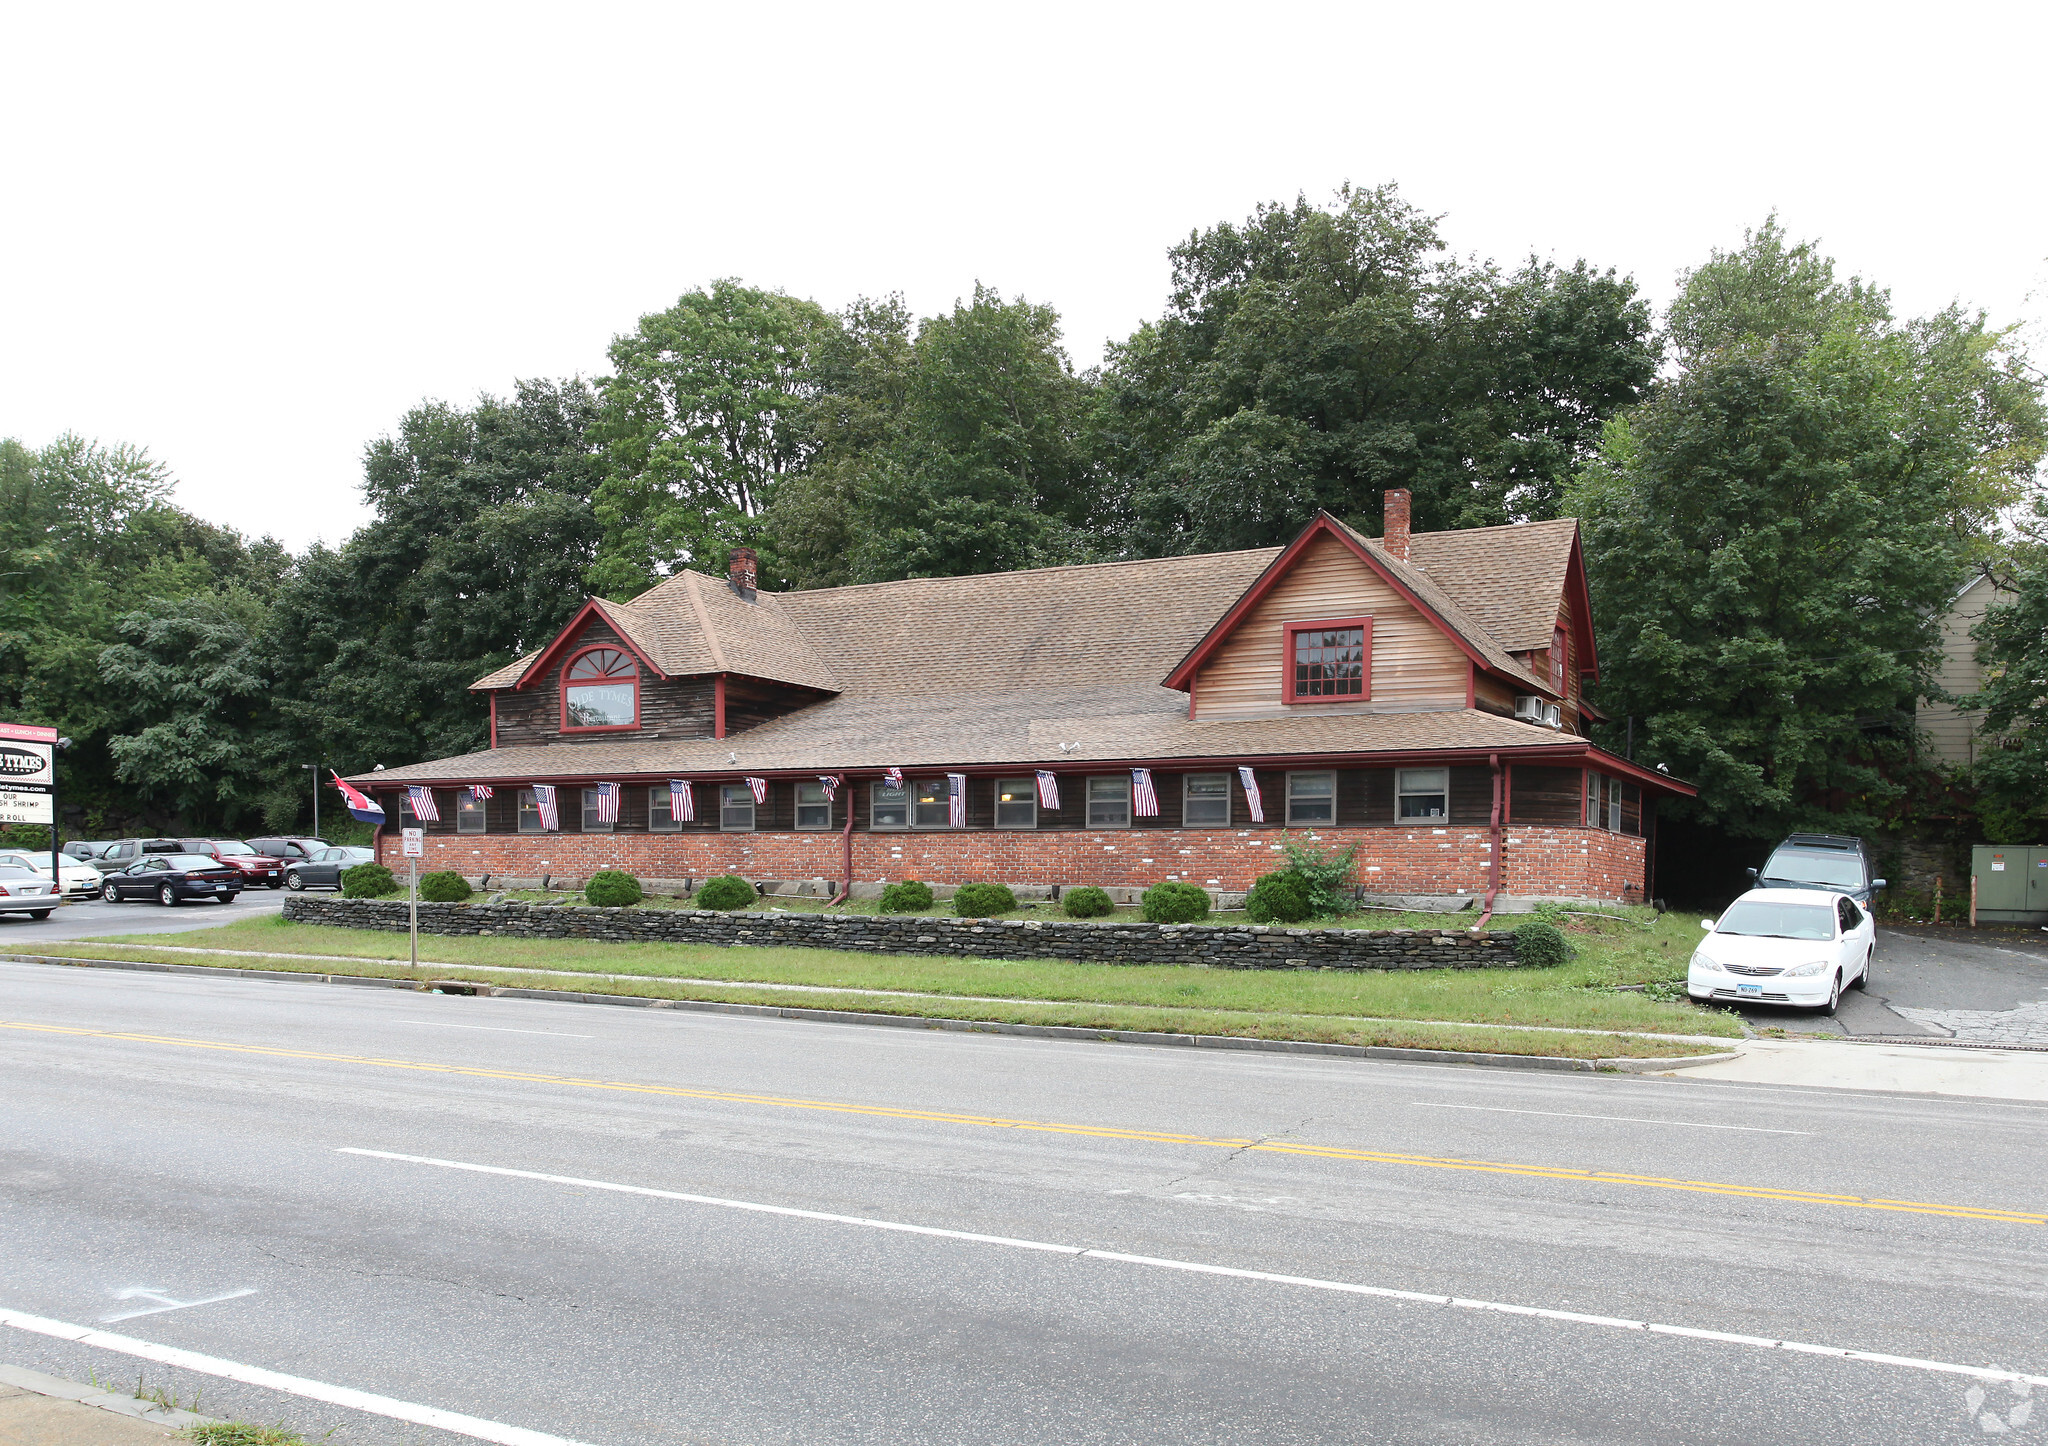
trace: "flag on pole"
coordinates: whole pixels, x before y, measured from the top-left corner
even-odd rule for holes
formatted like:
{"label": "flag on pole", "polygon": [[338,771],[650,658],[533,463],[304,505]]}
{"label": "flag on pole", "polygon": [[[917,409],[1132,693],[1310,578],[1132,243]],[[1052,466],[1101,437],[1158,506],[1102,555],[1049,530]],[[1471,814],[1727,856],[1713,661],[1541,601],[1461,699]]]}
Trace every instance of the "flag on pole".
{"label": "flag on pole", "polygon": [[819,781],[823,788],[827,803],[836,801],[836,792],[842,781],[841,775],[819,775]]}
{"label": "flag on pole", "polygon": [[768,790],[768,781],[762,778],[749,776],[744,779],[752,793],[754,800],[757,805],[765,804]]}
{"label": "flag on pole", "polygon": [[964,827],[966,822],[966,778],[964,774],[948,773],[947,777],[949,800],[949,826],[956,828]]}
{"label": "flag on pole", "polygon": [[477,784],[471,784],[468,790],[476,801],[488,800],[494,796],[492,786]]}
{"label": "flag on pole", "polygon": [[669,779],[669,783],[671,818],[673,822],[689,822],[695,820],[693,788],[689,780]]}
{"label": "flag on pole", "polygon": [[1246,797],[1250,815],[1252,822],[1264,823],[1264,817],[1260,790],[1251,767],[1241,766],[1238,770]]}
{"label": "flag on pole", "polygon": [[416,819],[435,822],[440,821],[433,791],[430,787],[414,785],[407,788],[411,811]]}
{"label": "flag on pole", "polygon": [[556,790],[554,786],[535,784],[533,790],[541,824],[544,831],[559,831],[559,816],[557,807]]}
{"label": "flag on pole", "polygon": [[596,786],[598,819],[602,823],[617,824],[620,809],[621,791],[620,787],[613,783],[601,783]]}
{"label": "flag on pole", "polygon": [[1133,816],[1156,817],[1160,812],[1159,805],[1150,770],[1143,768],[1131,769],[1133,789]]}
{"label": "flag on pole", "polygon": [[1040,807],[1050,811],[1059,811],[1061,807],[1059,791],[1055,773],[1039,769],[1036,773],[1037,788]]}
{"label": "flag on pole", "polygon": [[340,779],[338,774],[330,770],[335,785],[342,794],[350,812],[357,820],[374,824],[381,825],[386,821],[384,812],[379,805],[346,782]]}
{"label": "flag on pole", "polygon": [[904,774],[900,767],[893,766],[886,769],[883,776],[883,781],[888,788],[901,790],[904,786]]}

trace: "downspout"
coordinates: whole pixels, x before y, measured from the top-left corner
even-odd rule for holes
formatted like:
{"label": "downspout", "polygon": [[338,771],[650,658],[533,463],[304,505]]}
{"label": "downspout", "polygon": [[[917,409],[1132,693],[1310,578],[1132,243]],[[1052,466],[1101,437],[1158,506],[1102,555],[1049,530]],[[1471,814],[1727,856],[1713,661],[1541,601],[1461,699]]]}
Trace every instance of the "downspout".
{"label": "downspout", "polygon": [[1491,919],[1503,867],[1503,834],[1502,825],[1504,774],[1498,753],[1489,755],[1493,776],[1489,879],[1482,915],[1473,927],[1475,933],[1483,931]]}
{"label": "downspout", "polygon": [[851,842],[854,819],[854,795],[851,775],[842,775],[842,786],[847,790],[846,821],[842,833],[842,860],[843,882],[841,891],[828,902],[828,907],[844,903],[850,895],[852,880]]}

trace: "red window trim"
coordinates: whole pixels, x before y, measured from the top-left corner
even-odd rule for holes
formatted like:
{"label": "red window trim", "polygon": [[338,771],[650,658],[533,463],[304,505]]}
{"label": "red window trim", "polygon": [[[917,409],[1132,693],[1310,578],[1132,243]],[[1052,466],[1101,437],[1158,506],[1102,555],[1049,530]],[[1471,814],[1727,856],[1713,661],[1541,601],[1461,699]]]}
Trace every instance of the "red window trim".
{"label": "red window trim", "polygon": [[[1372,616],[1287,622],[1283,624],[1283,647],[1281,695],[1283,703],[1289,705],[1312,705],[1365,702],[1370,701],[1372,694]],[[1295,637],[1299,632],[1358,627],[1362,633],[1363,664],[1362,689],[1358,694],[1299,695],[1294,692]]]}
{"label": "red window trim", "polygon": [[[611,642],[601,642],[582,647],[563,661],[559,675],[559,695],[560,731],[564,733],[583,733],[633,731],[641,728],[641,666],[632,650]],[[571,725],[567,709],[567,696],[570,688],[569,673],[583,656],[596,651],[615,651],[634,663],[633,680],[634,716],[631,724],[599,725]]]}

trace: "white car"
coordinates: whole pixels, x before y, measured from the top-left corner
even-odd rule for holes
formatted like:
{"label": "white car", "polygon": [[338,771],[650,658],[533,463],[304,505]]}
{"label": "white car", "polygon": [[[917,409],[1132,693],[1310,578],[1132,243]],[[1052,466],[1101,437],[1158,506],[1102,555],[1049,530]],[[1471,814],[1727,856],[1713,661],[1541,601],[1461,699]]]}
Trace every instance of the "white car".
{"label": "white car", "polygon": [[1833,1015],[1845,988],[1867,986],[1874,947],[1874,924],[1864,907],[1845,895],[1817,889],[1767,888],[1752,890],[1731,904],[1718,921],[1701,921],[1708,933],[1691,958],[1687,981],[1692,999],[1765,1003],[1812,1008]]}
{"label": "white car", "polygon": [[[79,860],[68,855],[63,857],[62,894],[68,898],[89,898],[97,896],[101,883],[101,873]],[[20,850],[0,851],[0,866],[29,869],[47,881],[52,876],[49,851],[28,852]]]}

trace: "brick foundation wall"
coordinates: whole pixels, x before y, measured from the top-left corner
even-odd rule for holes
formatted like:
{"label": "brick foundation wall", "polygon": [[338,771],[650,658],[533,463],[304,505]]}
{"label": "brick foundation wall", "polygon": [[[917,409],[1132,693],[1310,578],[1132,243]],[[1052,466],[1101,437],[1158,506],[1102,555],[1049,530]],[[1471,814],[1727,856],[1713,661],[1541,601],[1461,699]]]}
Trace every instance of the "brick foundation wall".
{"label": "brick foundation wall", "polygon": [[[1046,959],[1108,964],[1167,964],[1241,968],[1318,968],[1364,970],[1506,967],[1517,965],[1511,935],[1488,931],[1291,929],[1279,926],[975,919],[891,916],[784,914],[666,909],[422,903],[417,909],[422,933],[739,946],[811,947],[877,953],[1022,960]],[[287,898],[283,916],[296,922],[402,932],[408,928],[408,906],[400,902],[299,895]]]}
{"label": "brick foundation wall", "polygon": [[[977,882],[1144,887],[1170,877],[1236,893],[1284,862],[1275,830],[1135,829],[1099,831],[855,832],[852,842],[852,870],[855,881]],[[428,834],[421,870],[447,869],[469,876],[585,878],[599,869],[620,869],[645,879],[698,879],[729,872],[753,879],[844,879],[839,832],[763,831],[750,833]],[[1501,892],[1520,897],[1642,902],[1644,839],[1569,825],[1504,828],[1507,861]],[[1490,834],[1483,826],[1317,829],[1313,839],[1325,848],[1358,845],[1357,878],[1368,894],[1485,894]],[[398,873],[406,867],[390,830],[381,837],[380,859]]]}

